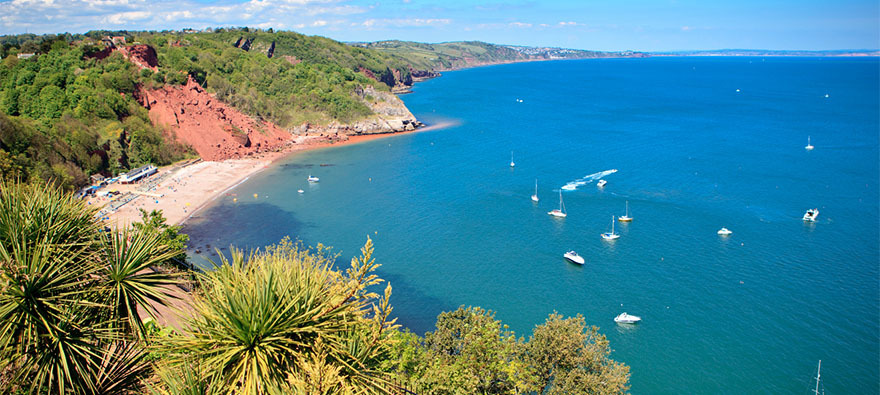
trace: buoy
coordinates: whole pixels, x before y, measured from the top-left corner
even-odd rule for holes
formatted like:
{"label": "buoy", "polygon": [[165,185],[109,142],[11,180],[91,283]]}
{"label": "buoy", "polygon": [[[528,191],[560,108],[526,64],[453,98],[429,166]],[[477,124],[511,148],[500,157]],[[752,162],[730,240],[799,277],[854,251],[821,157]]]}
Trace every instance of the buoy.
{"label": "buoy", "polygon": [[233,202],[237,202],[237,198],[235,198],[234,197]]}
{"label": "buoy", "polygon": [[190,203],[188,202],[187,201],[186,206],[190,206]]}
{"label": "buoy", "polygon": [[254,193],[253,196],[254,198],[258,198],[258,194],[256,193]]}
{"label": "buoy", "polygon": [[371,176],[369,179],[370,183],[372,180]]}

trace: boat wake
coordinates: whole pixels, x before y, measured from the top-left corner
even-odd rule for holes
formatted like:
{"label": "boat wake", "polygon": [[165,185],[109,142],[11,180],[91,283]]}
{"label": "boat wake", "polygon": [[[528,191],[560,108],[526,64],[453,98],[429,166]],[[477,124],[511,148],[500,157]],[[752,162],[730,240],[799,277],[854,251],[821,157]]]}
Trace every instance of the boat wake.
{"label": "boat wake", "polygon": [[602,178],[606,176],[617,172],[617,169],[612,169],[608,170],[595,173],[585,176],[582,178],[571,181],[559,188],[564,191],[573,191],[582,186],[589,184]]}

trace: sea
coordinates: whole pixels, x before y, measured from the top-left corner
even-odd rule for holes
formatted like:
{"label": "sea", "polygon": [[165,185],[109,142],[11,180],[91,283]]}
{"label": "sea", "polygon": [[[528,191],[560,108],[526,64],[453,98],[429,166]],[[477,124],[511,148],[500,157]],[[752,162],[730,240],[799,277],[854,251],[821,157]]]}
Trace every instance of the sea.
{"label": "sea", "polygon": [[[369,237],[374,242],[379,276],[393,286],[392,303],[399,324],[421,335],[433,329],[438,314],[464,306],[481,306],[525,338],[552,313],[582,317],[609,338],[613,358],[630,366],[633,394],[812,393],[821,359],[820,389],[828,393],[873,394],[880,392],[880,149],[880,62],[877,58],[701,57],[658,57],[642,59],[599,59],[519,63],[448,72],[417,85],[401,99],[429,129],[368,142],[293,154],[219,197],[185,224],[191,257],[206,268],[215,248],[227,254],[231,245],[252,250],[289,236],[311,246],[332,246],[344,268]],[[613,224],[621,238],[609,243],[599,236],[627,209],[633,222]],[[623,311],[643,318],[639,325],[617,325],[612,319]],[[565,262],[563,253],[575,249],[587,262],[582,266]],[[546,213],[560,207],[560,195],[568,216],[561,220]],[[806,209],[821,211],[815,223],[802,221]],[[723,226],[734,232],[727,237],[716,234]],[[310,174],[321,178],[319,183],[306,182]],[[538,203],[530,201],[537,182]]]}

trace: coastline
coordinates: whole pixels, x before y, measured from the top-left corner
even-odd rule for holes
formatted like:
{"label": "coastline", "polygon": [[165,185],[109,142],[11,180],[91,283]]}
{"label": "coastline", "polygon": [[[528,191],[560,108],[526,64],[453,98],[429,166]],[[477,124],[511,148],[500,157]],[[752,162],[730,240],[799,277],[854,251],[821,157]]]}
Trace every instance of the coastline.
{"label": "coastline", "polygon": [[[181,225],[192,216],[218,198],[276,162],[302,152],[325,148],[352,145],[379,139],[448,127],[448,123],[423,127],[409,131],[354,135],[338,140],[316,135],[299,136],[293,139],[285,149],[275,152],[264,153],[248,158],[217,161],[200,161],[185,166],[171,165],[160,168],[159,173],[153,176],[142,184],[114,185],[107,188],[111,190],[119,190],[123,195],[130,194],[133,198],[114,211],[104,214],[105,221],[111,226],[125,227],[141,220],[139,208],[149,211],[161,210],[169,225]],[[105,198],[91,197],[88,204],[108,205],[118,200],[109,200]]]}

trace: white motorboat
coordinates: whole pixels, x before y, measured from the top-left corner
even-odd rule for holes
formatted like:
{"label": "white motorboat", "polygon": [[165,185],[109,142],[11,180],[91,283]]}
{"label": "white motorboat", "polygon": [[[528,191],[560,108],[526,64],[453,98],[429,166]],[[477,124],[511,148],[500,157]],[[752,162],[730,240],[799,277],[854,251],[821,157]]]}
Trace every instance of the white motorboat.
{"label": "white motorboat", "polygon": [[511,155],[510,167],[515,167],[515,163],[513,159],[513,152],[512,150]]}
{"label": "white motorboat", "polygon": [[577,186],[572,184],[567,184],[563,186],[562,185],[561,190],[571,191],[576,190]]}
{"label": "white motorboat", "polygon": [[548,212],[549,215],[560,218],[565,218],[567,215],[565,211],[564,204],[562,198],[562,194],[560,190],[559,196],[559,200],[560,204],[559,209],[555,209],[553,210]]}
{"label": "white motorboat", "polygon": [[626,209],[625,214],[624,216],[620,216],[618,217],[618,221],[623,222],[630,222],[634,219],[628,215],[628,201],[626,201]]}
{"label": "white motorboat", "polygon": [[310,182],[319,182],[319,178],[315,176],[309,175],[307,179]]}
{"label": "white motorboat", "polygon": [[719,235],[726,236],[731,234],[734,233],[725,227],[723,227],[716,233]]}
{"label": "white motorboat", "polygon": [[300,189],[297,191],[299,194],[303,194],[304,192],[304,190]]}
{"label": "white motorboat", "polygon": [[819,214],[819,210],[816,208],[812,209],[807,210],[803,217],[803,221],[815,222]]}
{"label": "white motorboat", "polygon": [[584,258],[580,256],[574,251],[572,250],[573,251],[569,251],[564,254],[564,258],[573,263],[580,264],[578,265],[583,265],[585,262]]}
{"label": "white motorboat", "polygon": [[539,200],[538,195],[538,191],[537,180],[536,178],[535,185],[535,193],[531,196],[531,200],[534,202],[538,202]]}
{"label": "white motorboat", "polygon": [[597,183],[597,187],[601,188],[605,186],[607,183],[607,181],[603,179],[600,179]]}
{"label": "white motorboat", "polygon": [[813,147],[815,146],[811,145],[810,136],[808,136],[808,143],[805,147],[806,150],[812,150],[815,148]]}
{"label": "white motorboat", "polygon": [[615,233],[614,230],[614,217],[612,214],[611,227],[611,231],[609,232],[603,233],[602,232],[601,237],[606,240],[614,240],[620,237],[620,235]]}
{"label": "white motorboat", "polygon": [[614,318],[614,321],[619,324],[633,324],[637,323],[641,321],[641,317],[636,316],[627,314],[628,313],[624,312]]}

